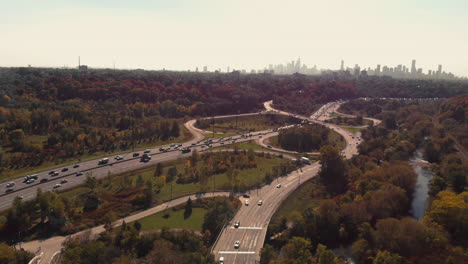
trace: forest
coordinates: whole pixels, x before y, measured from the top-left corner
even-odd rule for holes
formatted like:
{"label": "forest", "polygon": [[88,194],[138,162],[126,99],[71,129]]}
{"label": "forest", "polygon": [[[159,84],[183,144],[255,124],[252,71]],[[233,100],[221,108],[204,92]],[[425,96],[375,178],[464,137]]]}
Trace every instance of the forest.
{"label": "forest", "polygon": [[[372,115],[385,121],[380,126],[363,129],[362,134],[364,140],[359,146],[360,154],[348,161],[339,156],[339,150],[329,146],[322,147],[319,161],[322,166],[317,179],[313,179],[305,193],[317,206],[297,209],[282,218],[273,218],[268,230],[267,244],[262,250],[261,263],[345,263],[331,249],[342,247],[349,249],[359,263],[466,263],[468,259],[466,252],[468,232],[467,223],[467,203],[466,178],[468,174],[468,167],[450,139],[449,128],[434,122],[433,117],[438,117],[440,106],[452,102],[460,102],[460,99],[450,99],[440,104],[435,102],[426,103],[390,101],[381,105],[373,101],[351,101],[341,107],[351,113],[365,115],[368,110],[379,106],[379,112]],[[407,161],[417,148],[422,148],[427,155],[432,155],[431,144],[440,154],[440,160],[431,161],[433,170],[436,175],[431,182],[431,203],[423,219],[418,221],[410,217],[411,202],[416,183],[416,175]],[[463,122],[456,123],[463,126]]]}
{"label": "forest", "polygon": [[261,110],[263,102],[273,99],[276,107],[298,113],[309,114],[321,104],[334,100],[361,97],[449,97],[466,93],[468,82],[421,80],[399,80],[386,77],[364,77],[356,79],[346,75],[326,74],[319,76],[308,76],[299,74],[284,76],[266,74],[208,73],[131,70],[112,70],[108,69],[81,71],[69,69],[31,68],[0,68],[0,174],[11,176],[29,169],[83,159],[117,151],[128,151],[135,147],[140,148],[188,138],[180,124],[192,117],[243,113]]}
{"label": "forest", "polygon": [[327,145],[331,145],[336,146],[345,144],[343,139],[340,135],[335,132],[328,129],[322,126],[316,125],[305,125],[301,127],[296,127],[289,129],[280,131],[278,137],[278,142],[282,149],[290,150],[300,152],[308,152],[317,151],[323,146]]}

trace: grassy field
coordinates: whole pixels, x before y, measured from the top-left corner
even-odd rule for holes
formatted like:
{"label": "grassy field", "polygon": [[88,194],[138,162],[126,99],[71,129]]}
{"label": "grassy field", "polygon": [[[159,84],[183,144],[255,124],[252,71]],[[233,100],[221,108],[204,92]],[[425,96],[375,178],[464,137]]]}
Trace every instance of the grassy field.
{"label": "grassy field", "polygon": [[[288,124],[296,123],[295,122],[296,119],[289,117],[277,115],[266,115],[261,114],[257,115],[226,118],[214,119],[214,129],[216,132],[229,133],[256,131],[279,127]],[[208,119],[206,120],[200,121],[195,124],[197,127],[209,130],[213,129],[212,119]]]}
{"label": "grassy field", "polygon": [[373,125],[373,121],[364,119],[362,121],[362,125],[356,124],[356,118],[352,117],[342,117],[340,118],[333,118],[326,121],[326,122],[338,125],[349,126],[363,126],[367,125],[368,126]]}
{"label": "grassy field", "polygon": [[342,116],[340,117],[346,116],[340,113],[335,112],[331,112],[330,115],[330,116],[335,117]]}
{"label": "grassy field", "polygon": [[[222,173],[208,177],[207,185],[203,186],[198,183],[179,184],[174,181],[163,184],[156,196],[157,201],[166,201],[171,199],[171,188],[172,190],[172,197],[180,196],[191,193],[202,191],[212,191],[214,183],[217,190],[229,190],[229,182],[226,173]],[[238,170],[238,176],[241,183],[249,187],[253,187],[260,183],[264,182],[264,176],[266,171],[271,171],[272,167],[280,164],[286,160],[272,155],[270,159],[256,156],[257,168],[253,168]],[[155,166],[149,167],[118,175],[114,175],[108,179],[103,179],[100,188],[108,192],[117,192],[121,187],[122,178],[127,177],[134,183],[140,174],[145,181],[149,180],[156,182],[161,179],[153,177]],[[163,163],[163,176],[167,174],[169,168],[175,166],[178,172],[183,172],[187,160],[176,160]],[[79,186],[59,193],[61,196],[65,196],[72,199],[84,193],[89,192],[89,188],[83,186]]]}
{"label": "grassy field", "polygon": [[349,131],[352,133],[356,133],[363,129],[362,127],[358,127],[342,126],[338,126]]}
{"label": "grassy field", "polygon": [[[142,231],[152,230],[166,228],[176,228],[191,229],[197,231],[202,231],[202,226],[204,221],[204,217],[208,210],[204,208],[193,208],[191,216],[184,220],[184,209],[172,210],[174,209],[170,208],[155,214],[146,217],[138,220],[142,226]],[[165,215],[169,215],[169,217],[164,217]]]}
{"label": "grassy field", "polygon": [[[331,129],[328,137],[328,141],[332,143],[332,145],[340,149],[344,149],[346,145],[346,143],[341,135],[336,132],[332,130]],[[278,136],[274,136],[274,137],[269,138],[267,144],[280,148],[282,148],[281,147],[278,141]],[[309,152],[313,152],[318,151],[320,150],[313,150]]]}
{"label": "grassy field", "polygon": [[255,143],[255,141],[251,140],[252,141],[241,142],[243,143],[238,143],[220,147],[216,147],[212,149],[235,149],[237,145],[238,150],[239,149],[243,149],[247,150],[251,149],[253,150],[273,152],[280,154],[289,154],[290,156],[290,153],[277,151],[271,149],[265,148]]}
{"label": "grassy field", "polygon": [[318,205],[318,200],[313,199],[313,194],[317,189],[317,185],[310,180],[303,184],[296,190],[287,198],[283,202],[278,209],[274,214],[271,220],[272,223],[277,223],[282,220],[280,219],[287,218],[287,220],[293,211],[301,212],[308,208],[314,208]]}
{"label": "grassy field", "polygon": [[[89,160],[112,156],[124,153],[131,152],[131,149],[127,150],[120,150],[113,152],[98,152],[64,160],[60,160],[45,162],[39,166],[35,167],[20,168],[3,172],[0,176],[0,182],[25,176],[25,175],[30,174],[36,173],[58,167],[59,166],[65,166]],[[152,147],[174,143],[182,142],[190,140],[192,137],[191,133],[184,127],[186,126],[181,125],[181,134],[178,138],[174,138],[167,141],[160,141],[151,143],[147,143],[137,144],[135,147],[135,151],[140,151]],[[42,141],[46,140],[45,135],[44,137],[34,136],[35,137],[28,137],[35,142]],[[8,148],[3,151],[8,151]]]}

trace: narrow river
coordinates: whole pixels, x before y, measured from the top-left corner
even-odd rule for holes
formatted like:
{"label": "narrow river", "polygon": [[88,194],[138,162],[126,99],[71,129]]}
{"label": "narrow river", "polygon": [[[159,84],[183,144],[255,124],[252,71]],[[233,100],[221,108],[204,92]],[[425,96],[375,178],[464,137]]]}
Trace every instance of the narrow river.
{"label": "narrow river", "polygon": [[434,175],[430,168],[429,163],[423,159],[422,149],[418,149],[410,160],[409,162],[412,167],[417,175],[417,180],[415,190],[413,194],[412,209],[412,215],[414,219],[420,220],[424,215],[428,205],[429,191],[430,185],[430,181]]}

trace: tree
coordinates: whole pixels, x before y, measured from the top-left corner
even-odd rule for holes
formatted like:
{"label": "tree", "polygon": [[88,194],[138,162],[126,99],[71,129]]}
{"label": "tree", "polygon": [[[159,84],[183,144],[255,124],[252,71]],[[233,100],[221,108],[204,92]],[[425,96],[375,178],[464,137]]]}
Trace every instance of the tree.
{"label": "tree", "polygon": [[136,187],[140,187],[144,186],[145,183],[143,178],[141,174],[139,175],[138,176],[136,182]]}
{"label": "tree", "polygon": [[184,219],[186,219],[190,217],[192,213],[192,201],[190,197],[189,197],[185,206],[184,215]]}
{"label": "tree", "polygon": [[311,254],[312,245],[310,241],[304,238],[300,237],[294,237],[288,241],[288,243],[281,248],[281,254],[285,259],[295,261],[292,263],[312,263],[313,261],[312,252]]}
{"label": "tree", "polygon": [[208,230],[214,236],[220,232],[222,227],[233,217],[234,213],[234,208],[230,200],[227,198],[222,197],[213,201],[213,204],[208,207],[209,209],[204,218],[203,231]]}
{"label": "tree", "polygon": [[177,168],[175,166],[170,168],[169,169],[167,173],[167,181],[169,182],[173,181],[174,177],[177,176],[178,172]]}
{"label": "tree", "polygon": [[334,264],[335,262],[336,257],[334,253],[325,246],[321,244],[318,244],[317,249],[317,253],[316,253],[318,260],[318,264]]}
{"label": "tree", "polygon": [[93,190],[97,187],[98,183],[97,179],[96,178],[89,175],[87,175],[85,181],[85,183],[86,187],[91,188],[89,189]]}
{"label": "tree", "polygon": [[15,129],[9,133],[9,140],[12,146],[15,150],[20,150],[23,146],[24,144],[25,134],[22,129]]}
{"label": "tree", "polygon": [[271,245],[267,244],[261,249],[260,256],[260,264],[268,264],[276,257],[276,253],[274,249]]}
{"label": "tree", "polygon": [[376,256],[373,261],[373,264],[401,264],[405,263],[403,259],[400,255],[386,251],[378,251],[377,255]]}
{"label": "tree", "polygon": [[320,179],[324,184],[327,188],[330,193],[335,194],[341,193],[345,190],[347,183],[345,172],[345,165],[341,155],[339,153],[338,149],[328,145],[320,148],[320,160],[321,168],[319,174]]}
{"label": "tree", "polygon": [[153,177],[157,177],[161,176],[163,171],[163,167],[161,163],[157,163],[153,176]]}
{"label": "tree", "polygon": [[172,124],[171,131],[171,136],[175,138],[180,136],[180,130],[179,125],[175,120]]}
{"label": "tree", "polygon": [[190,160],[190,163],[192,167],[196,167],[197,164],[199,160],[200,159],[199,154],[197,149],[193,149]]}
{"label": "tree", "polygon": [[0,243],[0,264],[5,264],[16,263],[16,260],[15,253],[14,249],[7,245],[3,243]]}

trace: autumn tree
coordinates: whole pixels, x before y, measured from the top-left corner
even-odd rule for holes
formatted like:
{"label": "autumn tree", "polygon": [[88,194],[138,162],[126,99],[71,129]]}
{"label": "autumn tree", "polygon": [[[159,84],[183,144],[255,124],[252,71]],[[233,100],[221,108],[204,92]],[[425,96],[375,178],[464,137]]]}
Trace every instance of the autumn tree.
{"label": "autumn tree", "polygon": [[324,184],[327,188],[330,193],[335,194],[341,193],[346,189],[347,181],[345,171],[345,165],[342,157],[339,152],[339,150],[331,146],[326,145],[320,149],[320,162],[321,166],[319,174],[320,179]]}

